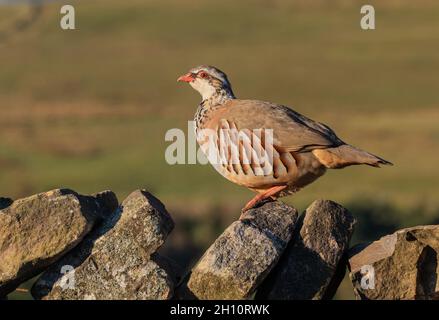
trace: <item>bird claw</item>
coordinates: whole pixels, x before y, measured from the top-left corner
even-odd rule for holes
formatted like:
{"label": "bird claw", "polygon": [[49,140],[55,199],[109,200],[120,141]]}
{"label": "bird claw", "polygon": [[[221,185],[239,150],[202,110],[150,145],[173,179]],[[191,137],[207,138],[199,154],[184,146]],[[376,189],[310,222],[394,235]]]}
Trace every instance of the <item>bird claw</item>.
{"label": "bird claw", "polygon": [[269,197],[269,198],[262,199],[253,203],[249,203],[242,209],[241,210],[241,214],[239,218],[239,221],[241,221],[245,219],[245,214],[250,210],[258,207],[268,202],[271,202],[276,200],[277,199],[273,197]]}
{"label": "bird claw", "polygon": [[247,208],[243,208],[241,211],[241,214],[238,220],[241,221],[245,220],[245,216],[247,212],[248,211],[252,208],[245,209]]}
{"label": "bird claw", "polygon": [[245,218],[245,214],[251,209],[253,208],[247,208],[247,206],[242,209],[241,210],[241,214],[238,220],[241,221],[243,221]]}

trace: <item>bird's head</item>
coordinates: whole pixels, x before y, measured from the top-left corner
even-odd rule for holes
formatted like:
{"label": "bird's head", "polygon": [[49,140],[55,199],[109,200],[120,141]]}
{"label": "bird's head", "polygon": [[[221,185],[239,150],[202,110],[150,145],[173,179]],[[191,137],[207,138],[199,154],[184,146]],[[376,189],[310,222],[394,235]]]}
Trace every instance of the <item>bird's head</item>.
{"label": "bird's head", "polygon": [[229,81],[225,73],[218,69],[212,66],[208,66],[202,65],[203,66],[196,67],[192,69],[187,73],[177,79],[177,81],[182,82],[187,82],[196,90],[201,94],[203,100],[209,99],[214,96],[223,96],[226,98],[235,98]]}

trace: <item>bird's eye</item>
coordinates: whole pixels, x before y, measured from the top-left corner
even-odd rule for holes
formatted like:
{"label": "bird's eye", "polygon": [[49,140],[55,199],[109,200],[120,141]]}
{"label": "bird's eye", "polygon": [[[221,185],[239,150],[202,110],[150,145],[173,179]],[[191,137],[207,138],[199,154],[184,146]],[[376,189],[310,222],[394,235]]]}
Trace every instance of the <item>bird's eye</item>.
{"label": "bird's eye", "polygon": [[205,79],[205,78],[209,77],[208,76],[206,72],[200,72],[199,75],[200,77]]}

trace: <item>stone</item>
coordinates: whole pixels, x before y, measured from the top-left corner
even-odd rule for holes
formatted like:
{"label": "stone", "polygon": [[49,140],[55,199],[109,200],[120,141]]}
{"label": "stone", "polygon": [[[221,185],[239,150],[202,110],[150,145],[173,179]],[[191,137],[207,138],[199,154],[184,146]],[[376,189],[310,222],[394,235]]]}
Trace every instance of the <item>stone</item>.
{"label": "stone", "polygon": [[37,275],[77,245],[91,230],[94,225],[117,208],[117,200],[115,195],[110,191],[102,193],[98,196],[84,196],[67,189],[58,189],[12,202],[0,211],[0,296],[11,292],[21,283]]}
{"label": "stone", "polygon": [[179,289],[181,298],[205,299],[248,299],[253,295],[256,289],[276,263],[290,240],[298,215],[295,209],[277,201],[266,203],[257,208],[247,211],[243,219],[232,223],[205,253],[189,274]]}
{"label": "stone", "polygon": [[350,239],[354,228],[355,220],[348,210],[331,201],[317,200],[310,205],[300,219],[294,235],[278,264],[257,291],[256,299],[298,300],[319,299],[327,299],[332,298],[345,273],[346,265],[344,255],[348,248]]}
{"label": "stone", "polygon": [[439,237],[439,226],[421,226],[402,229],[371,243],[358,245],[351,249],[349,261],[350,277],[353,284],[355,293],[358,299],[366,300],[377,299],[406,300],[426,300],[439,299],[439,284],[438,279],[439,269],[438,265]]}
{"label": "stone", "polygon": [[[113,215],[86,237],[80,245],[47,270],[36,282],[31,291],[34,298],[51,300],[62,299],[66,300],[89,299],[107,300],[114,299],[138,300],[161,299],[171,299],[177,277],[172,273],[175,269],[168,260],[155,252],[162,245],[174,226],[172,219],[161,202],[145,190],[137,190],[127,197]],[[65,274],[66,266],[71,269]]]}

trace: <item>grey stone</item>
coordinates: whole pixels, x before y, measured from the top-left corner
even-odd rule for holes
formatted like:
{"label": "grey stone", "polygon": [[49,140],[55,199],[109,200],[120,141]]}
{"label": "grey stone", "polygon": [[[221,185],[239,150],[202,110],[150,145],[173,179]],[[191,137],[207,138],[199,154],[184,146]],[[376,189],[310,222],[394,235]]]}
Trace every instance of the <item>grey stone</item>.
{"label": "grey stone", "polygon": [[248,299],[253,295],[257,287],[277,262],[290,239],[297,217],[297,211],[293,208],[279,202],[268,202],[257,208],[249,210],[241,221],[237,221],[231,224],[206,252],[183,282],[179,290],[181,298],[208,299]]}
{"label": "grey stone", "polygon": [[438,278],[439,270],[437,254],[439,250],[439,226],[419,226],[400,230],[390,235],[385,236],[374,242],[356,246],[350,250],[349,266],[351,279],[353,284],[355,293],[358,299],[426,300],[439,299],[439,283]]}
{"label": "grey stone", "polygon": [[331,201],[319,200],[313,203],[300,218],[300,222],[293,238],[278,264],[260,287],[256,295],[256,299],[300,300],[311,299],[327,299],[331,298],[343,277],[345,272],[346,264],[343,258],[353,232],[355,220],[351,214],[343,207]]}
{"label": "grey stone", "polygon": [[80,195],[69,189],[58,189],[11,202],[0,211],[0,295],[4,295],[12,291],[21,283],[35,276],[78,244],[92,228],[96,224],[117,207],[117,200],[113,192],[105,192],[96,197]]}
{"label": "grey stone", "polygon": [[[151,299],[167,299],[172,298],[176,277],[173,273],[174,269],[168,260],[155,252],[164,242],[174,225],[170,216],[161,202],[149,193],[143,190],[134,192],[124,200],[120,208],[110,218],[97,228],[74,250],[48,269],[38,280],[32,288],[32,295],[37,299],[96,299],[100,300],[109,299],[144,300]],[[70,266],[75,271],[63,275],[62,266]],[[74,274],[74,286],[70,288],[64,284],[68,283],[67,279],[71,279]]]}

